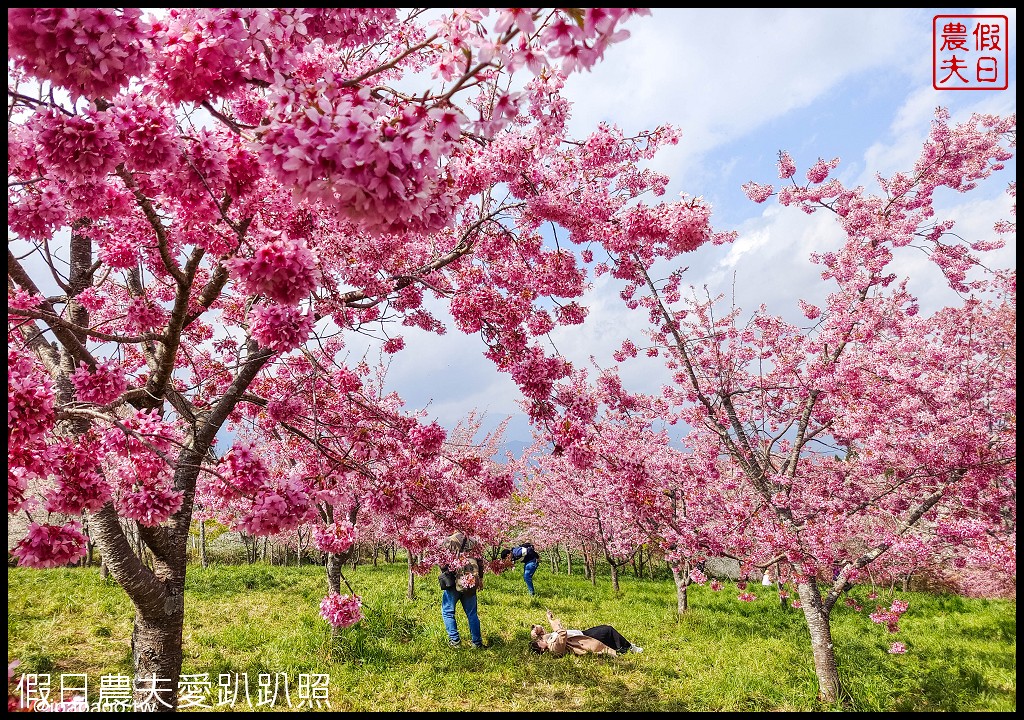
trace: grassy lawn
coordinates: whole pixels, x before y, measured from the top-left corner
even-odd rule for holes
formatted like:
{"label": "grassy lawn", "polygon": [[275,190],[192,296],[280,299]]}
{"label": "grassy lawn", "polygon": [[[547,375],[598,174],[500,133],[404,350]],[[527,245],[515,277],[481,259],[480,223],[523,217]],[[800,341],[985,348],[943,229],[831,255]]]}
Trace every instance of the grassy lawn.
{"label": "grassy lawn", "polygon": [[[689,614],[677,622],[673,582],[623,577],[616,596],[606,575],[594,585],[580,575],[553,574],[543,564],[535,579],[538,595],[529,597],[519,572],[487,577],[479,602],[486,650],[471,649],[462,608],[456,611],[465,646],[449,649],[440,614],[440,593],[434,575],[417,579],[416,600],[406,600],[406,566],[402,563],[346,569],[345,575],[364,600],[365,619],[335,640],[317,611],[327,583],[322,567],[218,566],[190,568],[186,592],[183,674],[209,676],[210,688],[204,710],[289,710],[282,688],[287,685],[292,709],[299,709],[299,676],[328,675],[330,711],[536,710],[639,711],[808,711],[838,709],[820,706],[806,629],[801,611],[783,608],[758,585],[756,602],[738,602],[736,585],[727,582],[721,592],[691,586]],[[895,636],[866,617],[879,605],[888,606],[893,598],[884,590],[875,601],[867,600],[868,587],[855,587],[851,593],[863,610],[840,604],[833,613],[833,634],[848,711],[1016,711],[1016,602],[897,592],[910,605]],[[50,674],[55,688],[61,674],[86,674],[93,702],[103,675],[131,675],[132,606],[117,585],[100,579],[97,569],[40,570],[8,569],[8,659],[22,661],[15,674]],[[543,622],[547,606],[571,628],[610,623],[646,652],[615,657],[537,656],[528,652],[529,624]],[[221,674],[248,679],[250,700],[240,691],[236,703],[218,705]],[[258,706],[260,673],[282,680],[276,705]],[[894,639],[907,645],[904,656],[887,653]]]}

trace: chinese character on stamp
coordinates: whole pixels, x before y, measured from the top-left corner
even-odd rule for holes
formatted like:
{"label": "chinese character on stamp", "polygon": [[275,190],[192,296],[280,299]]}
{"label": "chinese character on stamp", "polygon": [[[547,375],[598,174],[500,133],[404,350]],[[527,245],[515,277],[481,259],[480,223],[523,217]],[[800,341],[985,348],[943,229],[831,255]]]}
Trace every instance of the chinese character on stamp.
{"label": "chinese character on stamp", "polygon": [[1008,65],[1009,28],[1007,15],[935,15],[933,19],[933,88],[939,90],[1004,90],[1008,88]]}

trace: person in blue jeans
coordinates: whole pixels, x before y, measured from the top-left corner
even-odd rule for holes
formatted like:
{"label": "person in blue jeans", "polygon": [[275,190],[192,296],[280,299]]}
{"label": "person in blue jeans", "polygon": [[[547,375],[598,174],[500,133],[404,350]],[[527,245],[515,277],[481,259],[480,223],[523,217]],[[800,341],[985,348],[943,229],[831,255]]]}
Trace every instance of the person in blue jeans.
{"label": "person in blue jeans", "polygon": [[506,549],[502,551],[501,556],[502,560],[512,559],[513,563],[518,560],[524,561],[523,577],[530,595],[535,595],[535,589],[533,581],[533,577],[539,566],[540,557],[531,543],[526,542],[521,545],[515,547],[511,549]]}
{"label": "person in blue jeans", "polygon": [[442,581],[442,616],[451,648],[460,647],[461,637],[456,619],[456,607],[460,603],[466,616],[473,648],[485,648],[482,638],[478,609],[477,592],[483,588],[483,561],[479,543],[468,538],[461,532],[457,532],[448,539],[448,549],[460,559],[460,563],[453,567],[441,567],[442,579],[448,570],[454,572],[454,586],[445,588]]}

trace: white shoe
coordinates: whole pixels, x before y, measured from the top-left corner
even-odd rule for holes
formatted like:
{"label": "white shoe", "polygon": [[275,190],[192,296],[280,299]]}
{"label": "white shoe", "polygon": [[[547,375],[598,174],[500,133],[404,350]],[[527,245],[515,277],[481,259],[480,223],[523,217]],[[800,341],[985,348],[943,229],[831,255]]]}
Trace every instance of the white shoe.
{"label": "white shoe", "polygon": [[641,647],[634,645],[632,645],[629,650],[635,653],[642,653],[644,649]]}

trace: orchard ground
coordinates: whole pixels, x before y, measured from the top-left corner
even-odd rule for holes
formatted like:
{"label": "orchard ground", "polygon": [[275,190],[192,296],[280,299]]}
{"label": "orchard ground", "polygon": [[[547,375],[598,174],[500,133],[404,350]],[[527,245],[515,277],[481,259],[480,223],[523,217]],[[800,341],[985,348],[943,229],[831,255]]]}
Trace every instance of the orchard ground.
{"label": "orchard ground", "polygon": [[[449,649],[440,616],[440,594],[434,573],[416,579],[415,600],[406,599],[407,568],[403,561],[347,568],[344,575],[363,599],[365,619],[334,639],[317,609],[326,589],[322,566],[286,567],[262,565],[190,567],[186,587],[183,673],[200,687],[205,675],[210,684],[198,707],[182,692],[182,711],[298,709],[303,691],[309,707],[309,687],[299,688],[300,676],[328,675],[325,711],[548,711],[807,711],[840,709],[819,705],[803,612],[781,606],[772,588],[751,585],[756,601],[742,602],[735,582],[725,581],[721,590],[690,586],[690,611],[677,621],[672,580],[621,576],[621,592],[613,593],[607,567],[599,567],[596,585],[581,575],[553,574],[545,564],[535,578],[538,596],[527,596],[520,571],[488,576],[479,600],[485,650]],[[1016,602],[856,586],[833,611],[833,628],[846,711],[1016,711]],[[8,656],[20,660],[14,677],[49,674],[51,687],[59,688],[61,676],[86,675],[90,702],[95,702],[103,676],[132,676],[132,605],[118,585],[101,579],[96,568],[38,570],[8,569]],[[547,606],[571,628],[610,623],[645,651],[614,658],[536,656],[528,651],[529,624],[543,622]],[[910,603],[895,634],[868,619],[877,606],[888,607],[895,598]],[[251,698],[218,705],[223,675],[248,680]],[[258,707],[261,674],[278,681],[278,700]],[[888,652],[895,641],[905,644],[905,654]]]}

